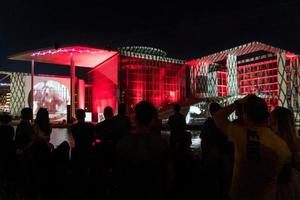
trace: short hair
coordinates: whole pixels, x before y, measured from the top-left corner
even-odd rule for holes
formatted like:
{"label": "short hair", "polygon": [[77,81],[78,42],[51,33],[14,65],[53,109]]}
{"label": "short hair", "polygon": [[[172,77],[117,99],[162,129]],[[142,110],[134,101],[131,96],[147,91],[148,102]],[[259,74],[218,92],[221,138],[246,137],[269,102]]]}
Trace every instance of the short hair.
{"label": "short hair", "polygon": [[0,119],[1,123],[6,124],[7,124],[12,121],[12,116],[7,113],[3,113],[0,117]]}
{"label": "short hair", "polygon": [[213,102],[209,105],[209,111],[211,115],[215,113],[221,109],[222,108],[219,103]]}
{"label": "short hair", "polygon": [[138,124],[142,126],[148,126],[152,121],[155,115],[156,110],[153,104],[147,101],[140,101],[135,107],[135,119],[137,123]]}
{"label": "short hair", "polygon": [[180,104],[174,104],[173,109],[175,112],[179,112],[181,109],[181,108]]}
{"label": "short hair", "polygon": [[28,120],[33,118],[33,112],[31,108],[27,107],[26,107],[22,109],[21,112],[21,118],[25,120],[27,119]]}
{"label": "short hair", "polygon": [[243,110],[245,114],[252,122],[257,123],[261,123],[266,122],[269,116],[268,108],[266,102],[261,98],[254,95],[252,96],[250,96],[245,102],[243,108]]}
{"label": "short hair", "polygon": [[112,107],[108,106],[107,105],[104,109],[104,116],[105,118],[109,118],[113,116],[113,111]]}
{"label": "short hair", "polygon": [[79,120],[84,120],[86,116],[85,113],[86,112],[82,109],[77,109],[76,112],[76,118]]}
{"label": "short hair", "polygon": [[38,113],[37,111],[35,122],[40,125],[45,123],[49,123],[50,121],[49,117],[49,113],[47,109],[48,108],[41,108],[43,107],[39,108]]}
{"label": "short hair", "polygon": [[119,104],[118,109],[118,113],[121,114],[125,114],[126,112],[126,105],[124,103],[120,103],[122,104]]}

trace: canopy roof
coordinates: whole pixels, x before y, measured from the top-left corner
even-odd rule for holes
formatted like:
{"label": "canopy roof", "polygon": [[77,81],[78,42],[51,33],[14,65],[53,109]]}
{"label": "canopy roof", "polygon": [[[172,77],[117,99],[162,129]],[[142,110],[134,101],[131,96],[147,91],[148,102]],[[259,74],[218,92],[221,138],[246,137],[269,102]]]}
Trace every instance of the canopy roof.
{"label": "canopy roof", "polygon": [[64,65],[71,65],[71,57],[73,53],[73,59],[75,66],[83,67],[92,68],[105,61],[119,52],[115,51],[111,51],[93,48],[81,46],[70,46],[56,49],[50,48],[46,49],[29,51],[10,56],[9,55],[9,59],[13,60],[24,61],[30,61],[34,60],[35,62],[55,64]]}

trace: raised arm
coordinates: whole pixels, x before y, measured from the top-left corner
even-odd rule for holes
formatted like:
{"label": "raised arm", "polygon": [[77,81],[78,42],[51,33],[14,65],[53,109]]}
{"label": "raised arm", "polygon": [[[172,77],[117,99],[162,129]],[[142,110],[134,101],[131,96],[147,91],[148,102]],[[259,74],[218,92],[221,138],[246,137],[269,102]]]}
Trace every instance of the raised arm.
{"label": "raised arm", "polygon": [[250,94],[241,99],[237,100],[232,104],[230,104],[230,105],[220,109],[217,113],[214,114],[213,118],[215,122],[217,127],[224,133],[226,134],[226,131],[229,124],[230,126],[230,122],[228,120],[228,116],[234,111],[235,111],[237,104],[245,104],[248,99],[252,96],[255,96],[252,94]]}
{"label": "raised arm", "polygon": [[216,125],[221,131],[222,132],[226,134],[226,130],[228,126],[231,123],[228,120],[228,116],[235,110],[235,106],[234,104],[230,104],[230,105],[220,109],[220,110],[213,115],[213,119],[214,119]]}

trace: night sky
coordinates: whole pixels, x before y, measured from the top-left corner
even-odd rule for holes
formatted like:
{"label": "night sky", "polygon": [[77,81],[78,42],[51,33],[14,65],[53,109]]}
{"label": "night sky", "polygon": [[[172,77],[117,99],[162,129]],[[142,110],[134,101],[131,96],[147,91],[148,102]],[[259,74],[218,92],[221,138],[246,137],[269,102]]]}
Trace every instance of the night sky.
{"label": "night sky", "polygon": [[[174,2],[144,1],[132,2],[124,0],[120,2],[116,1],[73,1],[53,0],[49,1],[39,0],[9,0],[1,2],[0,15],[0,70],[21,71],[30,71],[30,63],[11,61],[7,60],[7,56],[13,54],[24,51],[46,47],[53,47],[55,42],[63,46],[73,44],[78,44],[101,48],[115,48],[130,45],[150,46],[165,50],[169,57],[188,59],[196,58],[252,41],[259,41],[294,52],[300,53],[300,2],[292,0],[276,0],[262,1],[254,0],[246,2],[216,1],[199,1],[197,5],[188,1]],[[37,68],[37,73],[59,73],[64,74],[68,73],[68,67],[55,67],[47,68],[39,64]]]}

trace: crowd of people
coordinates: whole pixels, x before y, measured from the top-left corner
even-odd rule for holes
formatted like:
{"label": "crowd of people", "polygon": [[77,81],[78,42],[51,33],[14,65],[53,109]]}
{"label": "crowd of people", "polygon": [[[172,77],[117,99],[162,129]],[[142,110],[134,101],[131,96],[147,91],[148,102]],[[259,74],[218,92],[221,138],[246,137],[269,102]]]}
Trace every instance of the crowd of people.
{"label": "crowd of people", "polygon": [[[34,120],[31,108],[24,108],[21,113],[21,119],[15,131],[11,124],[11,117],[6,114],[1,115],[0,136],[0,199],[32,200],[39,199],[117,199],[121,198],[130,199],[187,199],[191,198],[224,200],[271,199],[300,199],[299,177],[300,163],[299,157],[300,147],[297,140],[293,114],[288,108],[276,107],[270,114],[264,100],[254,95],[249,95],[223,108],[217,103],[211,103],[209,107],[210,116],[202,126],[200,135],[201,141],[201,157],[194,154],[191,148],[191,133],[186,130],[185,116],[180,113],[180,104],[174,104],[174,112],[167,121],[171,131],[169,139],[161,136],[162,122],[154,105],[146,101],[139,102],[135,107],[135,113],[134,124],[126,114],[126,105],[120,103],[116,117],[112,108],[108,106],[104,109],[104,121],[96,124],[85,122],[85,111],[79,108],[76,112],[76,122],[70,128],[70,132],[74,140],[74,146],[70,147],[69,142],[65,141],[55,148],[50,142],[51,128],[48,111],[44,108],[40,108]],[[237,117],[233,122],[229,121],[228,116],[234,112]]]}

